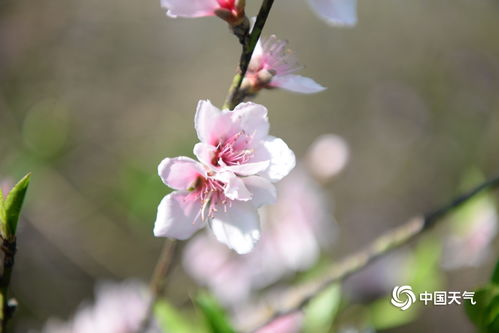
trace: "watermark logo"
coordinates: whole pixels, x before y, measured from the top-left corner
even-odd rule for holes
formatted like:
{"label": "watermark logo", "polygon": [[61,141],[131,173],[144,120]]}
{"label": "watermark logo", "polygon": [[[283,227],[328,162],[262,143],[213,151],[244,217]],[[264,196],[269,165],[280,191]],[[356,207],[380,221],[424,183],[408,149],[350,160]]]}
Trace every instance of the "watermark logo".
{"label": "watermark logo", "polygon": [[415,302],[416,302],[416,296],[412,290],[411,286],[403,285],[405,286],[397,286],[393,289],[391,303],[395,306],[405,311],[406,310]]}
{"label": "watermark logo", "polygon": [[403,285],[405,286],[397,286],[393,288],[391,302],[394,306],[399,308],[404,311],[410,308],[412,304],[418,300],[425,305],[434,305],[438,306],[455,304],[460,305],[466,300],[470,302],[471,306],[476,304],[474,297],[475,292],[466,291],[462,292],[456,291],[437,291],[431,292],[425,291],[419,294],[418,298],[413,291],[411,286]]}

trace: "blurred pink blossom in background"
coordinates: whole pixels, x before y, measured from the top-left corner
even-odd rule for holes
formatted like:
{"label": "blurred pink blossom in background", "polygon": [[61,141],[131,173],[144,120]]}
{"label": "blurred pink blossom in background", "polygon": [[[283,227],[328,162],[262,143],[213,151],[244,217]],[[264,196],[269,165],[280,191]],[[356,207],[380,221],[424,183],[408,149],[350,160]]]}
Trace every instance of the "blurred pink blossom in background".
{"label": "blurred pink blossom in background", "polygon": [[[146,314],[148,308],[150,297],[147,289],[142,283],[135,281],[126,281],[118,284],[106,282],[98,286],[96,292],[96,299],[94,305],[84,305],[80,307],[73,319],[65,323],[51,319],[45,326],[41,333],[136,333],[141,326]],[[157,333],[162,332],[153,324],[145,333]]]}
{"label": "blurred pink blossom in background", "polygon": [[0,191],[1,191],[4,198],[7,197],[7,196],[14,185],[15,185],[11,178],[6,178],[1,180],[0,181]]}
{"label": "blurred pink blossom in background", "polygon": [[497,210],[492,200],[487,197],[482,197],[469,204],[464,210],[461,221],[456,216],[453,226],[452,234],[445,240],[442,261],[443,268],[454,269],[465,267],[474,267],[478,266],[491,254],[491,250],[490,246],[496,236],[498,229],[498,219]]}
{"label": "blurred pink blossom in background", "polygon": [[325,134],[316,139],[309,149],[308,151],[306,163],[309,170],[314,177],[321,181],[326,181],[337,175],[337,174],[343,170],[349,159],[349,150],[347,142],[342,137],[332,134]]}

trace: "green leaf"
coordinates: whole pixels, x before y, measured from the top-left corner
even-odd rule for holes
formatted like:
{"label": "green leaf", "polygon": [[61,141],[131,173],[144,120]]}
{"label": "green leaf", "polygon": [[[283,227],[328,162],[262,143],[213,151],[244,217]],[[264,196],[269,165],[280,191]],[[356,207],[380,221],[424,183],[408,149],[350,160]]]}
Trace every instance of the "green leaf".
{"label": "green leaf", "polygon": [[495,268],[492,275],[491,279],[491,283],[498,285],[499,285],[499,260],[498,260],[495,266]]}
{"label": "green leaf", "polygon": [[180,313],[170,304],[166,300],[161,300],[156,303],[154,311],[155,313],[155,317],[159,325],[163,332],[188,333],[195,332],[199,332],[199,329],[195,326],[193,321],[187,321],[185,317]]}
{"label": "green leaf", "polygon": [[497,329],[497,324],[499,321],[499,294],[496,294],[492,299],[486,309],[484,317],[486,328],[489,332],[495,332],[497,333],[499,330],[495,329],[496,327]]}
{"label": "green leaf", "polygon": [[224,310],[217,301],[217,300],[210,295],[206,293],[200,293],[196,299],[196,303],[202,312],[210,332],[213,333],[235,333],[235,331],[232,327],[228,320]]}
{"label": "green leaf", "polygon": [[24,177],[14,186],[5,199],[2,200],[3,204],[0,208],[0,218],[1,226],[0,230],[2,237],[8,239],[12,239],[15,235],[20,214],[21,210],[24,200],[30,181],[31,174],[29,173]]}
{"label": "green leaf", "polygon": [[479,328],[480,332],[489,333],[497,333],[499,326],[499,288],[494,285],[489,285],[476,291],[474,298],[476,304],[474,305],[469,302],[464,303],[466,313],[472,322]]}
{"label": "green leaf", "polygon": [[332,325],[340,304],[341,296],[341,290],[338,284],[333,284],[312,300],[305,310],[305,317],[304,332],[327,332]]}
{"label": "green leaf", "polygon": [[4,202],[4,198],[1,188],[0,191],[0,229],[2,236],[5,223],[5,215]]}
{"label": "green leaf", "polygon": [[474,299],[476,302],[475,306],[469,302],[464,302],[464,307],[467,314],[470,320],[478,327],[483,326],[483,318],[487,304],[489,303],[490,294],[489,293],[488,288],[483,288],[475,291]]}

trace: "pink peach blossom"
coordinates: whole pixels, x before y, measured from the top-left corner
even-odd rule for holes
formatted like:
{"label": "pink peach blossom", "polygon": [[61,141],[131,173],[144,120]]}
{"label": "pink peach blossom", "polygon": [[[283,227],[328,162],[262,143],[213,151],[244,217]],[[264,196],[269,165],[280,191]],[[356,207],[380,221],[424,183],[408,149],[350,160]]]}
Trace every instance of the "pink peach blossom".
{"label": "pink peach blossom", "polygon": [[354,26],[357,22],[357,0],[308,0],[310,6],[315,13],[323,20],[329,24],[335,26]]}
{"label": "pink peach blossom", "polygon": [[263,188],[262,191],[267,191],[265,199],[251,200],[253,195],[249,190],[263,178],[255,176],[249,176],[242,179],[234,177],[231,185],[219,174],[210,172],[200,163],[187,157],[165,158],[158,167],[159,174],[165,184],[176,191],[164,197],[159,206],[154,231],[155,236],[170,237],[181,239],[191,238],[192,234],[209,223],[212,230],[219,240],[239,253],[246,253],[252,250],[254,244],[260,237],[259,219],[255,204],[271,203],[275,197],[274,188]]}
{"label": "pink peach blossom", "polygon": [[294,154],[282,140],[268,135],[269,127],[266,108],[258,104],[248,103],[239,104],[233,111],[225,110],[221,111],[208,101],[199,101],[195,119],[195,125],[200,142],[193,149],[200,162],[186,157],[166,158],[159,164],[158,173],[165,184],[176,191],[164,197],[159,206],[153,234],[159,236],[186,239],[192,236],[194,232],[208,224],[218,240],[241,254],[250,252],[260,237],[260,228],[257,208],[265,204],[274,203],[276,196],[275,186],[271,183],[278,181],[288,174],[295,164]]}
{"label": "pink peach blossom", "polygon": [[294,92],[307,94],[320,92],[327,89],[311,79],[300,75],[293,74],[303,68],[298,62],[294,53],[287,48],[287,41],[279,40],[274,34],[269,37],[259,40],[252,57],[242,87],[254,93],[263,88],[280,88]]}
{"label": "pink peach blossom", "polygon": [[[194,152],[200,162],[207,166],[213,171],[220,173],[234,191],[245,193],[241,177],[253,175],[258,175],[271,182],[279,181],[289,173],[295,166],[295,156],[282,139],[268,135],[269,129],[269,124],[267,116],[267,109],[262,105],[251,103],[240,103],[233,111],[225,110],[220,110],[207,101],[199,101],[195,119],[195,126],[200,143],[195,145]],[[262,187],[271,187],[268,183]]]}

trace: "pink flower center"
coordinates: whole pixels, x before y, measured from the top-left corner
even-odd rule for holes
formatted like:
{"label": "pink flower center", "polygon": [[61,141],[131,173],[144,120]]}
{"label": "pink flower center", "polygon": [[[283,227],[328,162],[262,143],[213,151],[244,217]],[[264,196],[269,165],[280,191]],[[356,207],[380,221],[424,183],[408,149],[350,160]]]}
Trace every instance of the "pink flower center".
{"label": "pink flower center", "polygon": [[200,212],[201,220],[205,222],[208,218],[212,219],[218,210],[217,207],[222,207],[225,213],[231,204],[231,200],[226,197],[224,193],[224,183],[209,177],[206,178],[199,176],[196,181],[193,191],[186,197],[186,200],[193,201],[200,201],[202,205],[201,211]]}
{"label": "pink flower center", "polygon": [[247,149],[249,148],[252,137],[244,132],[245,131],[241,131],[234,134],[228,138],[218,143],[216,147],[216,151],[212,160],[212,164],[215,166],[225,165],[227,166],[238,165],[243,164],[248,162],[253,155],[254,151],[253,149]]}

